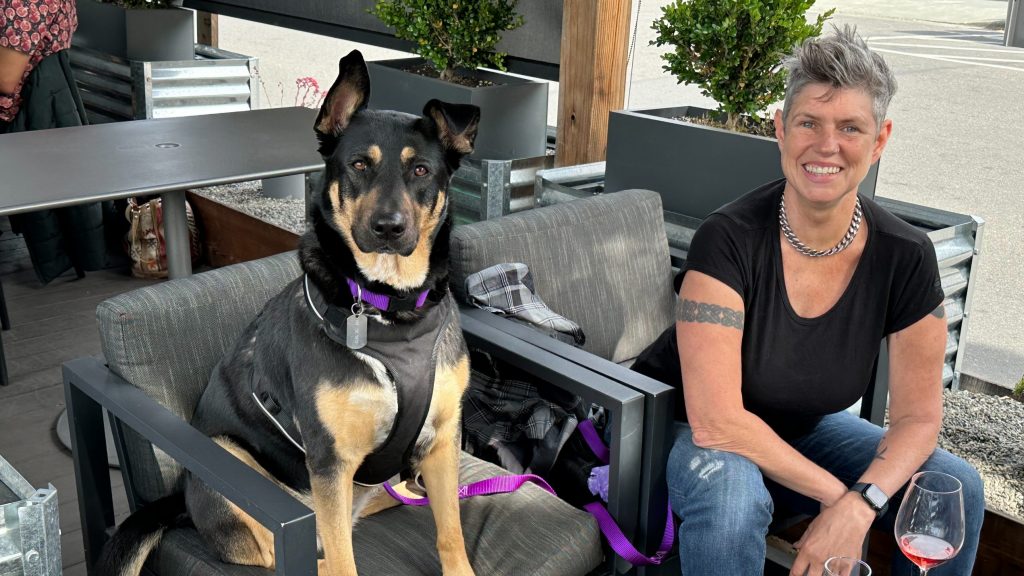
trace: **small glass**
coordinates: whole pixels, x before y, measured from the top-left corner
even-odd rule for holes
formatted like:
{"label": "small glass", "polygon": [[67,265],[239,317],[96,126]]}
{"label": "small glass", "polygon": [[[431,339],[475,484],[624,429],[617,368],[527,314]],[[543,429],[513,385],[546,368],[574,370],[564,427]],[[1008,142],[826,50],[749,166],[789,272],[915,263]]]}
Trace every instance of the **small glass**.
{"label": "small glass", "polygon": [[825,563],[824,568],[824,576],[871,576],[872,571],[869,565],[865,562],[856,558],[838,556],[829,558]]}

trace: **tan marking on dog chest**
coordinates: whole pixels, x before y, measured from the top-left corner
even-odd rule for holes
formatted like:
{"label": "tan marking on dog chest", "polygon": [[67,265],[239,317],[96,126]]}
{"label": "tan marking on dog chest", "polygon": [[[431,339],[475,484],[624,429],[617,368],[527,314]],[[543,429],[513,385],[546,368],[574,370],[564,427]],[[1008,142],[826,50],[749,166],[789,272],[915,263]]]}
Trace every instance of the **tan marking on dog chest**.
{"label": "tan marking on dog chest", "polygon": [[[334,451],[346,466],[353,466],[357,468],[364,458],[374,449],[377,436],[377,428],[383,425],[381,415],[387,413],[392,402],[389,398],[385,388],[375,383],[354,383],[341,387],[325,384],[316,390],[315,399],[317,414],[324,427],[334,440]],[[387,428],[392,424],[388,421]]]}

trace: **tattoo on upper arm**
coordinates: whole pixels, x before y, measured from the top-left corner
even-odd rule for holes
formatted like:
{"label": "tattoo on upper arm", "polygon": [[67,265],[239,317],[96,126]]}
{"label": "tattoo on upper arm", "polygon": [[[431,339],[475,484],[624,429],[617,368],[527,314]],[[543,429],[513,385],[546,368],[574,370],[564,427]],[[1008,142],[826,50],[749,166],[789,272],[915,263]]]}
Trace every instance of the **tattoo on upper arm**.
{"label": "tattoo on upper arm", "polygon": [[931,315],[937,318],[943,319],[945,315],[943,310],[945,310],[944,305],[940,305],[931,312]]}
{"label": "tattoo on upper arm", "polygon": [[676,321],[717,324],[742,330],[744,325],[744,312],[713,304],[684,299],[677,300],[676,311]]}
{"label": "tattoo on upper arm", "polygon": [[878,447],[876,451],[875,459],[884,460],[885,458],[885,454],[887,450],[887,442],[885,437],[883,437],[880,442]]}

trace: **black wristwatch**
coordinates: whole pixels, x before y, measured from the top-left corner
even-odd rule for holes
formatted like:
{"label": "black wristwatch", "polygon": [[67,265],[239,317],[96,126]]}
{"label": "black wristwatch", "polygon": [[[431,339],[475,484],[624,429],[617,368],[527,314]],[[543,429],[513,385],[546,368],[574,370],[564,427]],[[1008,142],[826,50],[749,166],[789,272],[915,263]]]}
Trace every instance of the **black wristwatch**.
{"label": "black wristwatch", "polygon": [[864,483],[857,483],[850,487],[850,491],[859,493],[865,501],[875,512],[877,517],[881,516],[887,511],[889,497],[878,487],[874,484]]}

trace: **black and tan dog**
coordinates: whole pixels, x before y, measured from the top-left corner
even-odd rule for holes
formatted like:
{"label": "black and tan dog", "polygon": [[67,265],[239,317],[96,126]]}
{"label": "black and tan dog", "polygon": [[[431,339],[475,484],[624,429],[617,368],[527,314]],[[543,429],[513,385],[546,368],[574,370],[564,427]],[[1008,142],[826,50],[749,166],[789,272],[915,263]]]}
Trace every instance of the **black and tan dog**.
{"label": "black and tan dog", "polygon": [[[458,507],[458,431],[461,399],[468,382],[468,358],[448,287],[447,256],[452,217],[447,187],[462,157],[472,151],[479,115],[477,107],[429,101],[422,116],[366,109],[370,82],[362,56],[354,51],[339,62],[339,76],[327,96],[314,126],[326,165],[324,186],[310,209],[311,229],[301,239],[299,255],[305,274],[272,298],[217,367],[193,417],[193,424],[227,450],[314,508],[323,558],[318,567],[320,576],[356,575],[351,533],[356,520],[395,504],[378,484],[399,472],[422,474],[437,528],[437,544],[444,575],[472,575],[465,548]],[[272,533],[196,478],[188,475],[184,495],[171,496],[140,510],[123,523],[102,554],[98,573],[111,576],[137,575],[146,556],[185,510],[205,541],[226,562],[267,567],[275,565]]]}

